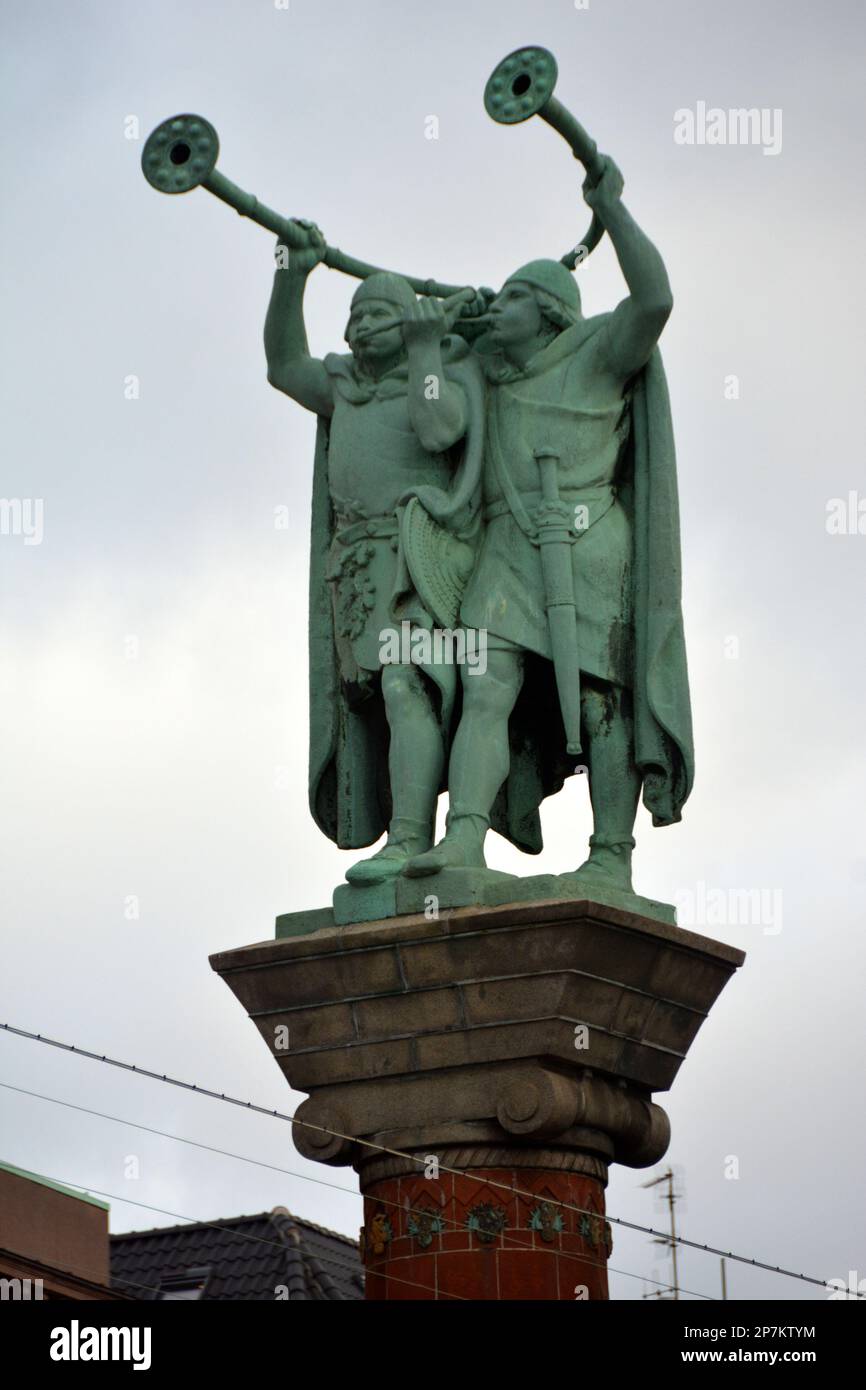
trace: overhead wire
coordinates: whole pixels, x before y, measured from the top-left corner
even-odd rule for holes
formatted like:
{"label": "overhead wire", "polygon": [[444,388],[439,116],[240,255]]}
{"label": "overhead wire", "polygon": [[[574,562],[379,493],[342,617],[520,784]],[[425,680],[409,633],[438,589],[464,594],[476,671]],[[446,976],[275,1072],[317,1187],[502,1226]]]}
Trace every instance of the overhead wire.
{"label": "overhead wire", "polygon": [[[187,1145],[329,1188],[358,1200],[359,1194],[354,1190],[309,1174],[305,1174],[189,1138],[64,1100],[9,1083],[0,1081],[0,1088],[12,1091]],[[553,1249],[540,1252],[554,1254],[560,1259],[570,1259],[583,1266],[591,1266],[613,1273],[651,1283],[666,1291],[671,1287],[668,1281],[660,1281],[643,1274],[612,1265],[608,1261],[577,1253]],[[407,1207],[395,1200],[377,1196],[376,1204],[397,1208],[410,1214],[427,1214],[429,1207]],[[508,1248],[538,1251],[539,1247],[519,1240],[513,1235],[502,1233],[503,1242],[510,1242]],[[680,1286],[680,1291],[689,1293],[699,1300],[715,1301],[714,1296]],[[189,1217],[183,1218],[198,1224],[223,1226],[226,1222],[208,1223]],[[456,1230],[464,1229],[458,1221],[440,1217]],[[113,1197],[116,1201],[145,1206],[127,1197]],[[84,1192],[97,1191],[72,1182]]]}
{"label": "overhead wire", "polygon": [[[6,1023],[0,1023],[0,1030],[48,1046],[241,1108],[301,1126],[385,1154],[423,1165],[425,1158],[303,1120],[284,1112],[247,1101],[132,1064]],[[824,1289],[829,1287],[829,1280],[811,1276],[680,1236],[673,1237],[668,1233],[606,1213],[604,1219],[613,1224],[671,1242],[674,1238],[678,1245],[719,1256],[749,1266],[818,1286]],[[485,1177],[485,1185],[536,1201],[537,1194]],[[550,1205],[579,1214],[597,1218],[599,1213],[556,1198],[545,1198]],[[468,1172],[439,1163],[439,1171],[462,1177]],[[866,1297],[855,1292],[855,1297]]]}

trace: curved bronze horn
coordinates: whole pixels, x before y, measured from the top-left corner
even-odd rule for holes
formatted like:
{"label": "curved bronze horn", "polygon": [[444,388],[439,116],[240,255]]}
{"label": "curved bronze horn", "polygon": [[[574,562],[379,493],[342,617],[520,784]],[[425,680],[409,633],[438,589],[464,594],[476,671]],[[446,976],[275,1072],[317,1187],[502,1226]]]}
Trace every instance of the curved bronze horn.
{"label": "curved bronze horn", "polygon": [[[230,181],[215,167],[220,148],[216,130],[204,117],[187,113],[164,120],[147,139],[142,154],[142,171],[152,187],[166,194],[184,193],[200,186],[254,222],[279,236],[291,248],[298,249],[305,244],[305,234],[297,222],[282,216]],[[593,139],[552,94],[558,74],[554,56],[542,47],[516,49],[499,63],[487,82],[483,100],[488,113],[497,123],[516,124],[537,114],[567,140],[575,157],[583,164],[592,183],[600,177],[604,164]],[[363,280],[382,269],[328,246],[323,261],[326,266]],[[595,248],[604,230],[595,216],[581,242],[560,259],[571,270]],[[405,279],[417,293],[446,299],[461,292],[464,287],[406,275]]]}
{"label": "curved bronze horn", "polygon": [[[525,47],[514,51],[501,60],[489,78],[484,93],[484,107],[494,121],[504,124],[517,124],[537,115],[555,129],[567,141],[575,157],[585,168],[591,184],[597,183],[605,166],[596,144],[576,119],[553,95],[558,73],[557,65],[553,54],[543,47]],[[589,228],[579,244],[560,259],[572,271],[577,262],[591,252],[604,234],[604,228],[594,215]]]}
{"label": "curved bronze horn", "polygon": [[[291,248],[297,249],[306,243],[303,233],[295,223],[277,213],[227,179],[215,166],[219,151],[219,142],[215,129],[205,118],[192,114],[182,114],[163,121],[149,136],[142,152],[142,169],[146,179],[158,191],[169,194],[184,193],[201,186],[246,217],[279,236]],[[327,266],[360,279],[365,279],[381,268],[347,255],[336,248],[328,247],[323,261]],[[403,276],[417,293],[446,298],[468,287],[444,284],[431,279]]]}

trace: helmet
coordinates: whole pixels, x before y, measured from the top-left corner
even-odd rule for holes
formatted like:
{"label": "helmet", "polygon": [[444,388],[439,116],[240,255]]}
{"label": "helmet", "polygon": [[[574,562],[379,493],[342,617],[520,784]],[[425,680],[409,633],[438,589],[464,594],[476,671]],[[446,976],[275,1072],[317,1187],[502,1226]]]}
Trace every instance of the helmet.
{"label": "helmet", "polygon": [[580,295],[577,284],[571,273],[561,262],[550,259],[537,259],[526,264],[510,275],[505,283],[519,282],[528,284],[553,297],[560,305],[569,319],[574,320],[580,317],[581,307]]}
{"label": "helmet", "polygon": [[387,302],[403,309],[411,308],[416,303],[416,296],[408,282],[401,276],[388,272],[377,272],[361,281],[352,299],[352,307],[363,301],[373,299]]}

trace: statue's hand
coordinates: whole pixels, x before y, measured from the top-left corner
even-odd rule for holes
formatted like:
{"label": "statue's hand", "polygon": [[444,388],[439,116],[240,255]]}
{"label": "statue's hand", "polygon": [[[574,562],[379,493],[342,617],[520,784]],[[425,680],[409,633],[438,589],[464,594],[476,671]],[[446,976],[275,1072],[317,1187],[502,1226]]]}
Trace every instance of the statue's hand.
{"label": "statue's hand", "polygon": [[278,238],[276,251],[278,262],[286,266],[289,271],[306,276],[319,263],[323,260],[327,250],[327,246],[324,236],[316,224],[305,219],[291,219],[291,225],[295,234],[293,238],[298,244],[293,247],[288,246],[282,237]]}
{"label": "statue's hand", "polygon": [[496,291],[487,287],[479,287],[458,306],[457,315],[452,324],[454,331],[470,344],[487,331],[489,327],[488,312],[491,303],[496,297]]}
{"label": "statue's hand", "polygon": [[601,177],[594,185],[590,185],[589,177],[584,181],[583,188],[584,198],[589,207],[600,215],[608,208],[618,203],[621,198],[624,186],[624,179],[618,167],[610,157],[603,155],[604,167]]}
{"label": "statue's hand", "polygon": [[473,299],[468,297],[460,304],[458,317],[456,323],[458,327],[461,319],[474,319],[486,314],[490,304],[496,296],[496,291],[486,287],[481,287],[475,290]]}
{"label": "statue's hand", "polygon": [[449,330],[448,320],[442,302],[434,298],[423,297],[405,312],[403,323],[403,335],[407,348],[417,345],[424,346],[439,345]]}

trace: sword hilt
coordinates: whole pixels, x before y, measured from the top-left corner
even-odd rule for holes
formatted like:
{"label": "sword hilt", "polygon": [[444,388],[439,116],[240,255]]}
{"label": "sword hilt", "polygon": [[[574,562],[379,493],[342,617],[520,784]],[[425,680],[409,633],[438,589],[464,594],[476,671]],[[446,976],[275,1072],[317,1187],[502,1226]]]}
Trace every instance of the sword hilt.
{"label": "sword hilt", "polygon": [[560,456],[557,452],[545,447],[535,451],[534,456],[539,466],[542,496],[546,504],[559,502],[559,492],[557,468]]}

